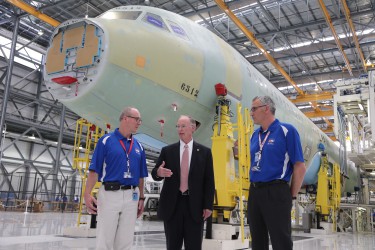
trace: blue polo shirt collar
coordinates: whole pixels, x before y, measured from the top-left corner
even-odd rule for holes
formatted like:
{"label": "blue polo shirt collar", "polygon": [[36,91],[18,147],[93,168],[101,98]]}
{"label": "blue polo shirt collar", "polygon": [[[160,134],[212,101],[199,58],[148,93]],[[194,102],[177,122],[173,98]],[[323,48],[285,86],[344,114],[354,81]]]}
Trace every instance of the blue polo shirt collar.
{"label": "blue polo shirt collar", "polygon": [[131,140],[133,136],[132,134],[131,137],[129,139],[125,137],[119,132],[119,128],[116,128],[114,132],[115,136],[119,138],[117,139],[123,140],[123,139],[127,140]]}
{"label": "blue polo shirt collar", "polygon": [[260,125],[260,132],[263,133],[267,132],[268,131],[273,131],[278,127],[280,122],[279,121],[278,119],[275,119],[270,125],[267,130],[263,131],[262,127]]}

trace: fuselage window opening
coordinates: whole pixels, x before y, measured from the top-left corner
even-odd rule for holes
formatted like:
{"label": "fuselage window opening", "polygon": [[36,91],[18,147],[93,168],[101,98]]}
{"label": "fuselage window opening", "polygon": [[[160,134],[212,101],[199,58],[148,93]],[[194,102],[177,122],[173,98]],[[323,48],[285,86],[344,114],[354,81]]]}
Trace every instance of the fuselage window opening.
{"label": "fuselage window opening", "polygon": [[145,22],[169,32],[170,32],[168,28],[165,23],[161,17],[161,16],[151,13],[146,13],[146,15],[141,19]]}
{"label": "fuselage window opening", "polygon": [[169,20],[167,20],[168,23],[173,33],[177,35],[177,36],[187,40],[190,40],[185,31],[182,27],[175,23]]}
{"label": "fuselage window opening", "polygon": [[135,20],[141,15],[142,11],[107,11],[109,12],[105,12],[103,15],[99,16],[99,18],[108,19],[122,19],[131,20]]}

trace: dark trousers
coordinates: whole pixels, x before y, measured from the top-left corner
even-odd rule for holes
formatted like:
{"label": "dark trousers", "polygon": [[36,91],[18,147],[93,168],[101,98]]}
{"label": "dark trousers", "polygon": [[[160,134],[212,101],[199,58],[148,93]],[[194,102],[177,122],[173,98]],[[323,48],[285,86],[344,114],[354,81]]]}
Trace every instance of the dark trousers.
{"label": "dark trousers", "polygon": [[60,208],[61,212],[65,212],[64,211],[66,207],[66,202],[62,202],[61,204],[60,202]]}
{"label": "dark trousers", "polygon": [[[197,223],[191,216],[189,208],[189,196],[184,196],[180,195],[177,202],[174,214],[172,216],[168,221],[164,221],[164,226],[166,238],[167,248],[169,250],[181,250],[183,241],[186,250],[198,250],[202,249],[203,229],[203,217],[201,223]],[[203,216],[203,209],[202,214]]]}
{"label": "dark trousers", "polygon": [[293,243],[291,239],[291,217],[292,199],[289,186],[287,183],[276,183],[259,187],[250,187],[250,190],[248,204],[248,218],[250,227],[252,242],[252,250],[262,250],[269,249],[269,234],[271,241],[273,250],[293,250]]}

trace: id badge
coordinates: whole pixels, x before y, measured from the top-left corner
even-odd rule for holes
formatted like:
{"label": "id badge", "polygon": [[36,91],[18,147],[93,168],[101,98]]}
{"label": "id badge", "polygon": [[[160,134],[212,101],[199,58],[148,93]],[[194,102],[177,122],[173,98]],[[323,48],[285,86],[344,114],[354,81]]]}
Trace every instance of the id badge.
{"label": "id badge", "polygon": [[254,162],[258,162],[260,160],[260,156],[261,156],[260,152],[256,152],[255,155]]}
{"label": "id badge", "polygon": [[259,166],[257,165],[254,166],[250,169],[255,172],[260,172],[261,170]]}
{"label": "id badge", "polygon": [[132,195],[132,200],[134,201],[138,201],[138,193],[137,192],[133,192]]}
{"label": "id badge", "polygon": [[131,172],[124,172],[124,178],[132,178]]}
{"label": "id badge", "polygon": [[260,151],[256,153],[255,152],[254,162],[254,166],[250,169],[253,171],[260,171],[259,162],[261,158],[261,153]]}

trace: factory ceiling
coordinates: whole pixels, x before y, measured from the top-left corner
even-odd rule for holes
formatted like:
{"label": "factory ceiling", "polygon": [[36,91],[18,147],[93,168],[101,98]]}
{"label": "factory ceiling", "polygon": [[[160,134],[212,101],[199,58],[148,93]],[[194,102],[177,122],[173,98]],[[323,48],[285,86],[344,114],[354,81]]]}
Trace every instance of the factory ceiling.
{"label": "factory ceiling", "polygon": [[[326,130],[328,135],[333,136],[331,127],[333,126],[332,95],[336,90],[336,83],[338,79],[352,79],[361,77],[374,67],[375,59],[375,0],[356,0],[352,1],[338,0],[325,1],[321,0],[267,0],[263,1],[255,0],[234,0],[225,2],[225,4],[261,45],[266,49],[268,54],[274,58],[280,66],[293,80],[298,87],[306,96],[313,95],[321,95],[326,97],[313,103],[305,99],[296,103],[319,127]],[[54,27],[53,23],[47,23],[48,19],[38,18],[25,11],[30,8],[38,15],[42,14],[60,23],[73,18],[95,17],[110,9],[124,5],[147,5],[164,9],[184,16],[209,29],[230,44],[237,50],[268,79],[287,96],[295,99],[298,92],[285,78],[275,66],[270,63],[256,45],[255,41],[250,41],[236,24],[230,20],[217,3],[224,3],[220,0],[213,1],[179,0],[170,1],[162,0],[111,0],[107,1],[95,0],[37,0],[31,1],[5,0],[0,3],[0,35],[10,38],[14,27],[16,18],[20,17],[18,37],[26,39],[25,45],[43,52],[48,46]]]}

